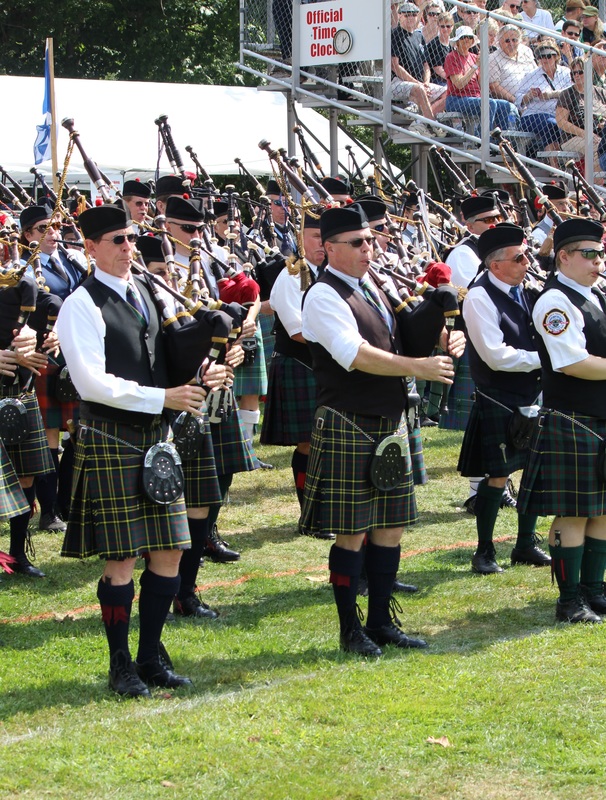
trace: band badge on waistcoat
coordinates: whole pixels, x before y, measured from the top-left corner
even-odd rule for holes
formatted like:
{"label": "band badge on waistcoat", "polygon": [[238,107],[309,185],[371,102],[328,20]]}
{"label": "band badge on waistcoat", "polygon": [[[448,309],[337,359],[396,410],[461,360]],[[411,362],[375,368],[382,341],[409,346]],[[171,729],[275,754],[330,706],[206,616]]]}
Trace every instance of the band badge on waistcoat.
{"label": "band badge on waistcoat", "polygon": [[552,335],[557,336],[565,332],[569,326],[570,320],[566,313],[559,309],[553,309],[545,314],[542,325],[546,332]]}

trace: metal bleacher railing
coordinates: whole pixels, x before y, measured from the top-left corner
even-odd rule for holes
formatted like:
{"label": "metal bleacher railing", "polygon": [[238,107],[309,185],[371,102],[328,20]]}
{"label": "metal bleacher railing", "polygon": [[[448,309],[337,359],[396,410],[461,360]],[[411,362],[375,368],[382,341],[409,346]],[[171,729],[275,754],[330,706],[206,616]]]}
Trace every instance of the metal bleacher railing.
{"label": "metal bleacher railing", "polygon": [[[557,99],[533,97],[533,90],[552,86],[555,91],[575,83],[576,95],[584,94],[584,116],[601,127],[599,115],[601,98],[594,93],[594,78],[600,85],[606,69],[606,52],[572,39],[570,35],[512,17],[506,8],[516,5],[504,0],[503,7],[490,11],[456,0],[445,3],[451,13],[461,11],[462,24],[475,21],[467,12],[475,12],[479,71],[479,101],[467,105],[446,100],[446,110],[440,110],[430,118],[421,114],[419,106],[394,99],[391,66],[391,29],[398,23],[397,4],[383,0],[383,57],[374,61],[345,63],[308,69],[301,65],[298,49],[300,6],[315,0],[240,0],[240,68],[267,80],[269,86],[289,93],[302,104],[331,109],[333,115],[353,115],[357,124],[366,124],[386,133],[396,142],[424,145],[440,144],[460,160],[481,166],[499,180],[512,179],[490,127],[495,122],[494,99],[510,104],[504,134],[522,159],[537,176],[571,178],[564,166],[570,159],[581,165],[590,184],[603,183],[597,153],[599,137],[592,125],[586,125],[582,137],[570,132],[575,110],[572,106],[556,111]],[[535,61],[535,54],[555,43],[570,65],[576,53],[584,56],[570,75],[568,68],[558,66],[557,76],[549,59]],[[426,16],[426,36],[431,36],[433,20]]]}

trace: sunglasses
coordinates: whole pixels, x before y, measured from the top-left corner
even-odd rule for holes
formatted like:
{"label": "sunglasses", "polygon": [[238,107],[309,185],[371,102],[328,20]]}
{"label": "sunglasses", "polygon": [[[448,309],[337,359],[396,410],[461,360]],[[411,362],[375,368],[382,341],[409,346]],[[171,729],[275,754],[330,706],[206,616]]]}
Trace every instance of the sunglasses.
{"label": "sunglasses", "polygon": [[572,76],[582,76],[584,75],[584,71],[582,70],[575,70],[571,71],[571,73]]}
{"label": "sunglasses", "polygon": [[101,239],[101,241],[111,242],[115,245],[123,245],[127,241],[130,243],[135,243],[138,237],[136,233],[130,233],[128,234],[119,234],[108,239]]}
{"label": "sunglasses", "polygon": [[509,5],[510,10],[521,11],[522,7],[521,5]]}
{"label": "sunglasses", "polygon": [[272,205],[279,207],[284,207],[283,202],[282,200],[273,200],[271,201]]}
{"label": "sunglasses", "polygon": [[428,17],[435,17],[439,16],[440,12],[429,12],[425,15]]}
{"label": "sunglasses", "polygon": [[500,214],[490,216],[475,220],[479,222],[486,224],[496,223],[498,221],[502,221],[503,219],[502,215]]}
{"label": "sunglasses", "polygon": [[503,41],[508,44],[511,43],[519,43],[520,40],[517,38],[513,38],[515,39],[504,39]]}
{"label": "sunglasses", "polygon": [[138,207],[145,207],[149,206],[149,200],[145,200],[143,201],[136,201],[135,204]]}
{"label": "sunglasses", "polygon": [[43,224],[35,226],[32,230],[34,230],[39,233],[44,233],[47,229],[47,228],[55,230],[61,230],[62,226],[62,222],[54,222],[49,225]]}
{"label": "sunglasses", "polygon": [[179,227],[184,233],[191,234],[195,233],[200,232],[204,229],[204,225],[200,224],[201,225],[185,224],[180,224]]}
{"label": "sunglasses", "polygon": [[604,248],[599,249],[587,248],[579,248],[568,251],[569,252],[577,252],[581,253],[582,257],[589,260],[593,260],[597,258],[604,259],[606,252]]}
{"label": "sunglasses", "polygon": [[451,25],[439,25],[440,29],[445,29],[450,30],[455,26]]}
{"label": "sunglasses", "polygon": [[537,58],[539,60],[549,60],[557,58],[556,54],[551,53],[553,54],[548,54],[538,55]]}
{"label": "sunglasses", "polygon": [[351,240],[338,240],[331,243],[336,244],[345,244],[350,246],[355,249],[361,248],[365,243],[371,245],[375,244],[376,239],[372,236],[367,237],[361,237],[355,238]]}
{"label": "sunglasses", "polygon": [[375,225],[374,229],[373,230],[380,233],[385,231],[386,229],[386,224],[382,223]]}
{"label": "sunglasses", "polygon": [[568,29],[564,34],[565,36],[575,38],[580,38],[580,31],[576,30],[572,30]]}
{"label": "sunglasses", "polygon": [[516,255],[515,257],[507,259],[498,259],[498,261],[509,262],[514,262],[517,264],[521,264],[528,259],[527,252],[523,252]]}

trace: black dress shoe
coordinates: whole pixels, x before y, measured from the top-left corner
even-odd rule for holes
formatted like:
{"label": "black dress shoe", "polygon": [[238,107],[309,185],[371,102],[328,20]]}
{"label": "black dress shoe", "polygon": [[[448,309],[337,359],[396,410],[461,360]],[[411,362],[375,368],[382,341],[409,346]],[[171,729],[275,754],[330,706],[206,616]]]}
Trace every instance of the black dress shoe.
{"label": "black dress shoe", "polygon": [[575,598],[564,602],[558,599],[556,606],[556,620],[572,623],[602,623],[601,617],[592,610],[583,596],[580,594]]}
{"label": "black dress shoe", "polygon": [[396,579],[394,582],[392,589],[392,592],[405,593],[414,593],[418,592],[418,587],[414,585],[404,583]]}
{"label": "black dress shoe", "polygon": [[529,565],[537,567],[551,566],[551,557],[535,544],[526,548],[521,548],[513,547],[511,554],[511,562],[512,566],[518,564]]}
{"label": "black dress shoe", "polygon": [[341,632],[340,639],[340,645],[342,650],[364,656],[378,657],[382,655],[382,651],[366,634],[361,626],[355,626],[345,632]]}
{"label": "black dress shoe", "polygon": [[606,595],[603,588],[601,593],[592,595],[588,591],[587,587],[581,586],[586,601],[592,610],[597,614],[602,615],[606,615]]}
{"label": "black dress shoe", "polygon": [[174,615],[182,617],[193,617],[203,619],[213,620],[219,618],[219,613],[211,608],[205,603],[200,600],[197,595],[192,593],[180,598],[176,596],[173,606]]}
{"label": "black dress shoe", "polygon": [[207,539],[203,552],[204,556],[209,558],[211,561],[219,563],[227,563],[236,561],[240,559],[240,553],[229,548],[226,543],[219,536],[217,527],[215,524]]}
{"label": "black dress shoe", "polygon": [[45,573],[41,570],[33,565],[25,555],[20,556],[15,556],[15,562],[10,565],[12,570],[17,573],[30,577],[38,578],[42,578],[46,577]]}
{"label": "black dress shoe", "polygon": [[109,682],[109,688],[121,696],[140,697],[149,697],[151,696],[147,685],[140,678],[133,662],[128,654],[123,651],[118,651],[112,656],[110,661]]}
{"label": "black dress shoe", "polygon": [[167,688],[178,688],[184,686],[191,686],[193,682],[189,678],[176,674],[172,668],[172,662],[163,657],[159,649],[158,656],[141,664],[136,662],[135,666],[139,677],[149,685]]}
{"label": "black dress shoe", "polygon": [[318,539],[323,540],[328,540],[332,541],[336,539],[336,534],[329,532],[324,532],[320,531],[316,532],[309,532],[303,529],[300,520],[298,526],[298,531],[300,535],[307,536]]}
{"label": "black dress shoe", "polygon": [[500,509],[506,508],[517,509],[517,501],[507,485],[503,492],[503,495],[500,502]]}
{"label": "black dress shoe", "polygon": [[359,596],[368,597],[368,582],[366,577],[359,576],[357,594]]}
{"label": "black dress shoe", "polygon": [[473,496],[468,497],[466,501],[464,502],[463,507],[468,513],[475,516],[476,512],[475,513],[475,508],[477,500],[477,494],[471,495]]}
{"label": "black dress shoe", "polygon": [[41,514],[39,519],[38,530],[41,531],[47,531],[55,533],[63,533],[66,531],[67,527],[66,523],[56,514],[52,513]]}
{"label": "black dress shoe", "polygon": [[496,555],[495,550],[493,546],[489,546],[480,551],[479,550],[473,555],[471,563],[472,565],[472,571],[481,574],[493,574],[500,573],[504,571],[497,563],[495,559]]}
{"label": "black dress shoe", "polygon": [[408,636],[396,625],[392,621],[378,628],[372,628],[365,627],[364,631],[369,638],[378,645],[393,645],[399,648],[406,649],[423,649],[428,647],[427,641],[420,639],[416,639]]}

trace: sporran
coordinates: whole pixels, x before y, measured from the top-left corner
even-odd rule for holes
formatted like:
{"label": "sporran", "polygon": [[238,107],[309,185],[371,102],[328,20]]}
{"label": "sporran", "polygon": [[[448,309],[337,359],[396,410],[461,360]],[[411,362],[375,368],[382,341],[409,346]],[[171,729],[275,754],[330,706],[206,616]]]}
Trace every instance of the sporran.
{"label": "sporran", "polygon": [[10,445],[17,444],[26,440],[29,434],[29,426],[27,416],[27,410],[22,401],[17,398],[5,398],[0,401],[0,437],[4,443]]}

